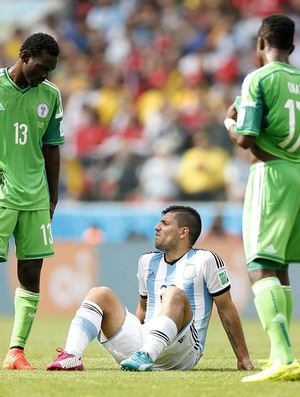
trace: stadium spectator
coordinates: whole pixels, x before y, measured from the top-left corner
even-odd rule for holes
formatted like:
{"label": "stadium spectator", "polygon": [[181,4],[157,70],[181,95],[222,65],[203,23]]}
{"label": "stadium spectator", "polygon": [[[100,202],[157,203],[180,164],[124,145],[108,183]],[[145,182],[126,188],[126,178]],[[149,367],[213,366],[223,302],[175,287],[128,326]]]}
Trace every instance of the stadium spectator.
{"label": "stadium spectator", "polygon": [[7,63],[8,64],[12,64],[15,60],[18,57],[20,48],[26,37],[27,36],[26,31],[20,28],[16,28],[12,35],[11,36],[3,45],[3,50],[2,48],[4,58]]}
{"label": "stadium spectator", "polygon": [[233,153],[225,167],[224,172],[225,187],[226,191],[227,200],[234,202],[243,202],[244,200],[248,178],[251,164],[250,161],[250,153],[236,144],[233,149]]}
{"label": "stadium spectator", "polygon": [[212,144],[209,134],[204,131],[198,131],[192,136],[194,146],[188,149],[183,153],[179,163],[177,174],[177,179],[181,192],[180,198],[184,200],[213,200],[215,201],[224,199],[225,195],[224,169],[228,161],[229,155],[225,150]]}
{"label": "stadium spectator", "polygon": [[146,201],[160,201],[164,202],[171,201],[176,201],[178,198],[178,188],[175,177],[178,164],[178,157],[175,153],[174,147],[172,146],[172,142],[164,138],[159,138],[153,143],[152,148],[149,158],[144,161],[138,173],[139,183],[139,198]]}
{"label": "stadium spectator", "polygon": [[[114,128],[116,119],[123,112],[124,96],[127,102],[126,107],[132,107],[139,123],[130,125],[130,131],[142,129],[138,140],[131,141],[132,146],[136,145],[146,161],[153,141],[149,142],[149,138],[156,139],[165,120],[165,109],[172,106],[176,112],[176,128],[189,136],[199,128],[210,133],[212,144],[232,152],[232,143],[223,132],[223,115],[238,93],[240,84],[245,76],[258,66],[255,54],[255,40],[261,17],[273,10],[293,16],[297,26],[296,43],[300,40],[299,6],[296,0],[253,1],[250,6],[246,1],[226,0],[203,1],[193,0],[182,1],[168,0],[141,1],[137,0],[69,0],[62,5],[62,12],[53,16],[53,12],[42,15],[40,21],[30,25],[21,22],[10,30],[5,28],[0,37],[0,57],[3,66],[11,65],[11,54],[16,51],[22,35],[43,27],[43,31],[51,31],[59,42],[61,50],[61,60],[51,79],[60,88],[65,109],[64,121],[66,140],[62,153],[62,170],[77,161],[74,138],[76,130],[81,127],[85,105],[97,108],[99,117],[110,133]],[[85,197],[78,194],[78,189],[73,189],[74,181],[63,180],[61,185],[67,187],[63,197],[81,201]],[[86,161],[82,175],[88,174],[95,165],[95,161]],[[298,49],[291,56],[291,62],[299,67]],[[124,139],[121,134],[113,136],[117,147],[123,146],[116,141]],[[74,174],[67,171],[61,174],[67,179]],[[191,144],[189,139],[183,145],[185,149]],[[97,161],[102,164],[101,152]],[[182,146],[177,153],[182,153]]]}
{"label": "stadium spectator", "polygon": [[91,187],[94,195],[90,197],[94,200],[110,201],[119,200],[135,200],[135,192],[138,185],[137,169],[135,164],[138,160],[138,156],[135,156],[127,145],[123,145],[123,147],[113,153],[102,161],[102,167],[94,166],[94,178],[91,179]]}
{"label": "stadium spectator", "polygon": [[244,203],[243,226],[243,237],[249,276],[255,297],[254,301],[263,328],[268,334],[271,344],[269,362],[261,372],[244,378],[243,382],[250,382],[276,380],[300,380],[300,365],[293,351],[289,333],[292,310],[292,295],[288,272],[289,263],[298,263],[300,259],[300,248],[299,244],[300,234],[300,203],[299,198],[300,176],[300,138],[299,127],[300,123],[299,102],[300,70],[290,64],[289,57],[294,49],[294,37],[295,23],[285,15],[277,14],[265,17],[258,32],[257,47],[257,56],[262,66],[245,78],[241,91],[241,95],[228,110],[225,125],[232,140],[244,149],[250,149],[252,164]]}
{"label": "stadium spectator", "polygon": [[113,36],[116,31],[124,29],[127,20],[133,9],[131,8],[135,6],[135,1],[133,0],[130,6],[130,2],[119,1],[113,0],[96,0],[92,6],[91,6],[86,15],[86,24],[89,28],[98,30],[100,35],[104,35],[103,36],[107,42]]}
{"label": "stadium spectator", "polygon": [[191,146],[191,135],[188,130],[184,127],[180,118],[180,114],[170,102],[167,102],[159,111],[152,115],[149,119],[145,124],[143,130],[144,137],[148,143],[148,146],[155,145],[155,141],[163,139],[169,145],[171,145],[175,153],[180,155],[189,147]]}
{"label": "stadium spectator", "polygon": [[220,319],[237,359],[237,368],[241,370],[252,370],[253,365],[249,357],[239,316],[231,299],[230,284],[225,264],[219,256],[211,251],[192,248],[201,233],[201,218],[197,211],[190,207],[179,205],[166,208],[159,223],[155,228],[156,233],[155,244],[157,251],[142,255],[139,261],[138,272],[140,300],[135,315],[131,314],[111,289],[103,286],[91,288],[71,323],[65,347],[54,361],[47,365],[46,370],[83,370],[82,357],[86,348],[91,341],[97,338],[100,343],[116,362],[120,363],[122,369],[133,371],[172,370],[185,370],[192,369],[203,355],[205,343],[213,302],[216,304]]}
{"label": "stadium spectator", "polygon": [[93,107],[87,105],[83,105],[83,112],[82,114],[83,118],[81,127],[75,131],[75,145],[76,147],[75,156],[82,159],[92,156],[95,152],[100,146],[109,136],[109,132],[106,126],[101,124],[96,111]]}
{"label": "stadium spectator", "polygon": [[105,240],[105,235],[97,224],[92,224],[86,229],[85,229],[83,233],[82,238],[84,242],[90,245],[98,245],[104,242]]}

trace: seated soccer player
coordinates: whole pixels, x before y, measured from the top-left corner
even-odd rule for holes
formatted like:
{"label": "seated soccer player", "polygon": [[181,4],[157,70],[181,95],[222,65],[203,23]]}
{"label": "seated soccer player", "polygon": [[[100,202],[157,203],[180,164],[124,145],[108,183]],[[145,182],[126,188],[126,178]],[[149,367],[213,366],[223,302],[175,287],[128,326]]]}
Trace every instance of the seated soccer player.
{"label": "seated soccer player", "polygon": [[239,316],[231,299],[230,284],[225,263],[219,256],[211,251],[192,248],[201,233],[201,218],[196,210],[187,206],[178,205],[169,207],[162,212],[162,218],[155,228],[156,233],[155,244],[157,251],[141,255],[138,266],[138,274],[140,299],[135,315],[130,313],[112,290],[104,286],[91,288],[71,323],[65,347],[54,361],[47,366],[47,370],[83,370],[82,357],[85,349],[90,342],[96,338],[116,362],[120,363],[122,369],[131,371],[178,370],[192,369],[198,362],[203,354],[207,331],[212,309],[213,302],[215,303],[222,323],[237,359],[237,369],[252,370],[253,366],[249,357]]}

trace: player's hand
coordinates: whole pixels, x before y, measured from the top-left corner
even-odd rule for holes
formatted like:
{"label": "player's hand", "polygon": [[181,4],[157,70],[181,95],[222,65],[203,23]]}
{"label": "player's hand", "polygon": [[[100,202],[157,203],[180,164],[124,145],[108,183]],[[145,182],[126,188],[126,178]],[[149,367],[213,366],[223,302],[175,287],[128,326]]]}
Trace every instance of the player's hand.
{"label": "player's hand", "polygon": [[226,118],[230,118],[236,121],[237,119],[237,111],[235,107],[235,103],[232,103],[229,107],[226,114]]}
{"label": "player's hand", "polygon": [[255,368],[250,358],[248,357],[244,357],[243,359],[239,360],[238,359],[237,366],[238,370],[251,370],[255,369]]}
{"label": "player's hand", "polygon": [[51,222],[54,214],[54,213],[56,205],[56,204],[50,201],[50,218]]}

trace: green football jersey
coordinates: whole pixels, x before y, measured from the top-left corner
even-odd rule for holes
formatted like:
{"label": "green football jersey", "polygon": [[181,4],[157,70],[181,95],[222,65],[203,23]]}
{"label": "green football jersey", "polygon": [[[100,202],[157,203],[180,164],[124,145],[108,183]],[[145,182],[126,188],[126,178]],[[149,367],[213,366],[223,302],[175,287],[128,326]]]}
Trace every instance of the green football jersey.
{"label": "green football jersey", "polygon": [[29,87],[21,89],[13,82],[8,73],[7,69],[0,69],[0,206],[12,209],[27,210],[49,209],[49,192],[42,149],[42,144],[57,145],[64,143],[64,136],[62,126],[62,119],[63,113],[60,93],[55,85],[46,80],[35,88]]}
{"label": "green football jersey", "polygon": [[256,145],[267,152],[280,158],[295,162],[300,163],[300,70],[288,64],[279,62],[271,62],[251,73],[245,79],[242,86],[241,98],[236,101],[236,106],[238,113],[236,130],[238,134],[256,136]]}

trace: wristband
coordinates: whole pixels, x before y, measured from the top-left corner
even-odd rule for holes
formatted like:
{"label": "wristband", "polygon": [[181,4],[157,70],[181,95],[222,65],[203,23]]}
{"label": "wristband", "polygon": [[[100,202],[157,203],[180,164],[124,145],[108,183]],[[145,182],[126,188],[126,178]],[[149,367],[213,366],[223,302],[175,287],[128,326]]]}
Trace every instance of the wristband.
{"label": "wristband", "polygon": [[230,130],[228,129],[232,126],[236,126],[236,124],[237,124],[235,120],[231,118],[227,118],[224,120],[224,124],[228,132]]}

